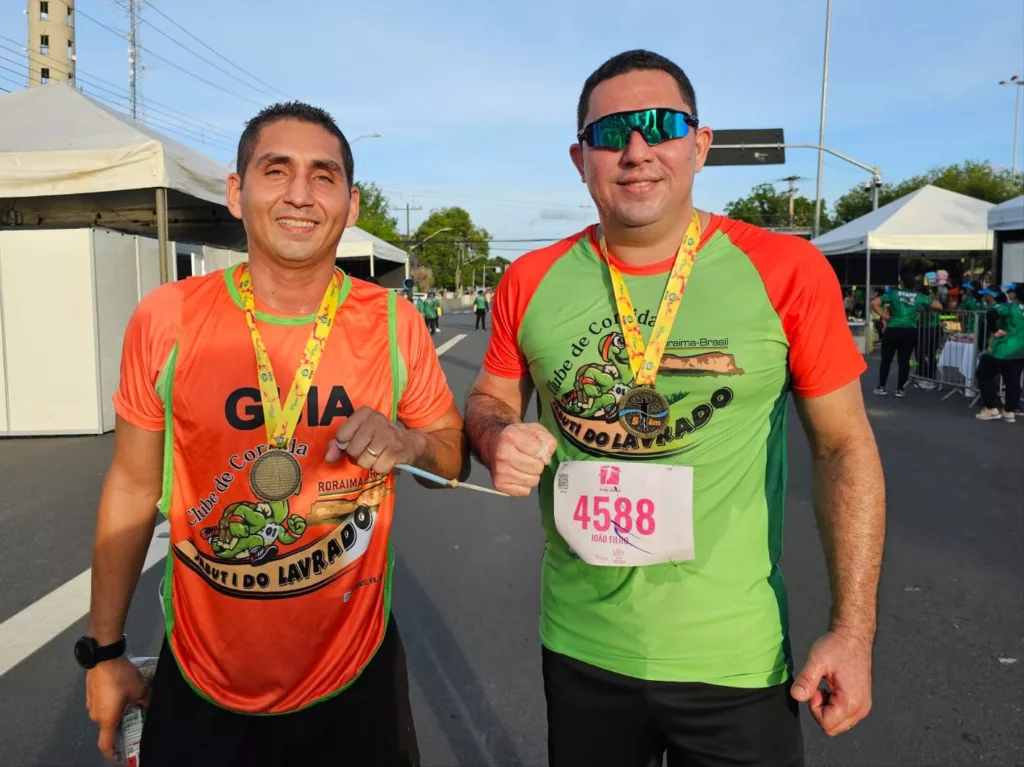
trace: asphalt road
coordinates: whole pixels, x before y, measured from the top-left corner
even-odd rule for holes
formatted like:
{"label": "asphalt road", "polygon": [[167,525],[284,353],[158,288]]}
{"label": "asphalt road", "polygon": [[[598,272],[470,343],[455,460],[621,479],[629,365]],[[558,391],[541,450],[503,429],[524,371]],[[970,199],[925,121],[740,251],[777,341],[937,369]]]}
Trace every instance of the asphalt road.
{"label": "asphalt road", "polygon": [[[889,497],[889,531],[881,596],[873,714],[851,733],[826,740],[807,716],[804,720],[809,765],[1021,765],[1024,758],[1024,424],[977,423],[960,396],[941,404],[937,394],[913,391],[905,401],[871,398],[868,403],[886,468]],[[415,715],[424,765],[544,765],[546,735],[537,629],[540,560],[543,544],[535,500],[505,500],[461,491],[428,493],[401,479],[394,539],[398,554],[393,605],[408,652]],[[100,437],[0,440],[0,596],[0,625],[88,568],[96,502],[112,447],[111,435]],[[71,655],[73,640],[85,630],[85,601],[80,619],[0,677],[0,765],[103,765],[84,707],[84,680]],[[783,565],[789,586],[793,644],[798,664],[826,623],[829,604],[827,579],[812,512],[810,462],[796,419],[791,422],[787,529]],[[449,382],[461,402],[480,365],[487,336],[473,331],[471,314],[443,317],[437,345],[463,332],[469,334],[442,357]],[[126,628],[135,654],[156,654],[163,626],[156,594],[161,567],[153,567],[141,579]],[[473,481],[488,483],[487,472],[476,466]]]}

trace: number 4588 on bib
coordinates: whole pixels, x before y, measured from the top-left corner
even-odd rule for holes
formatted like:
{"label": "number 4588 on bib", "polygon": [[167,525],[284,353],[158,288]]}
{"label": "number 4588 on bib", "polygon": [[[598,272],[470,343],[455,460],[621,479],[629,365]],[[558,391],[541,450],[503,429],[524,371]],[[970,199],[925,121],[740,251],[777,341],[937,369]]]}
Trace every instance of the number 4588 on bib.
{"label": "number 4588 on bib", "polygon": [[689,467],[642,463],[583,461],[567,461],[559,465],[554,490],[554,515],[557,530],[577,555],[588,564],[602,566],[639,566],[693,560],[694,544],[692,515],[693,469]]}

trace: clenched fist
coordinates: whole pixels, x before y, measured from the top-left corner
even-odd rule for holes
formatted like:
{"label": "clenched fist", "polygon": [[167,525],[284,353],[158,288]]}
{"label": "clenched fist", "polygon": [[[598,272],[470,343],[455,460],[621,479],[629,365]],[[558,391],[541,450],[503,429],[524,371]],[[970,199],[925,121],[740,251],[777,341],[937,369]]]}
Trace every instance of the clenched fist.
{"label": "clenched fist", "polygon": [[544,427],[537,423],[517,423],[505,427],[498,436],[494,446],[491,471],[494,488],[513,497],[524,497],[529,495],[532,489],[538,485],[543,470],[550,462],[557,446],[555,439]]}

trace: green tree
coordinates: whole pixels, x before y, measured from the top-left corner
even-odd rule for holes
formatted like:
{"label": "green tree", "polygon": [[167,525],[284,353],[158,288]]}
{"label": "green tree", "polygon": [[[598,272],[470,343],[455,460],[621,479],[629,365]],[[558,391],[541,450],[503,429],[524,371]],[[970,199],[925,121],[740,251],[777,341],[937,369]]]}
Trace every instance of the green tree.
{"label": "green tree", "polygon": [[[1015,180],[1008,169],[995,170],[987,161],[981,162],[968,160],[960,164],[934,168],[926,173],[914,176],[896,183],[884,183],[879,189],[879,207],[907,195],[929,184],[951,191],[994,203],[999,203],[1019,195],[1024,184],[1024,173],[1018,173]],[[844,224],[872,211],[872,194],[870,189],[859,184],[836,201],[834,219],[837,225]]]}
{"label": "green tree", "polygon": [[[725,206],[725,215],[761,227],[785,230],[790,228],[790,217],[789,210],[790,202],[788,190],[779,190],[769,182],[754,187],[748,196],[732,201]],[[814,202],[803,196],[796,196],[793,201],[793,216],[792,225],[794,229],[808,229],[812,227],[814,218]],[[827,231],[831,226],[823,201],[821,224],[822,231]]]}
{"label": "green tree", "polygon": [[[435,287],[453,287],[459,293],[466,278],[465,270],[468,264],[483,263],[488,258],[490,234],[484,229],[473,224],[470,214],[462,207],[447,207],[433,210],[427,218],[417,229],[414,235],[414,242],[424,242],[415,251],[418,261],[432,270]],[[426,239],[445,227],[449,230],[428,241]]]}
{"label": "green tree", "polygon": [[463,275],[469,274],[473,287],[480,287],[491,288],[495,287],[507,268],[512,262],[502,256],[477,260],[463,265]]}
{"label": "green tree", "polygon": [[386,241],[394,243],[401,239],[399,232],[397,219],[391,215],[390,200],[375,183],[356,182],[355,186],[360,190],[360,213],[357,226],[367,232]]}

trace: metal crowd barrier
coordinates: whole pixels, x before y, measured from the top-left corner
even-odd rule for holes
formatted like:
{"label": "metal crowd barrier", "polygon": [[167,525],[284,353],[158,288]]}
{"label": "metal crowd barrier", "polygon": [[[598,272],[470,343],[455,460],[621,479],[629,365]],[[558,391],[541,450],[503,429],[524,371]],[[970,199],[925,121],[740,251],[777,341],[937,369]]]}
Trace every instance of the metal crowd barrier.
{"label": "metal crowd barrier", "polygon": [[918,336],[915,356],[917,364],[912,368],[911,379],[923,388],[930,388],[929,383],[941,390],[948,388],[949,392],[943,397],[943,401],[958,392],[976,402],[978,394],[975,378],[978,362],[988,343],[988,331],[985,312],[963,311],[945,311],[929,309],[922,312],[918,327]]}

